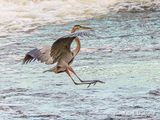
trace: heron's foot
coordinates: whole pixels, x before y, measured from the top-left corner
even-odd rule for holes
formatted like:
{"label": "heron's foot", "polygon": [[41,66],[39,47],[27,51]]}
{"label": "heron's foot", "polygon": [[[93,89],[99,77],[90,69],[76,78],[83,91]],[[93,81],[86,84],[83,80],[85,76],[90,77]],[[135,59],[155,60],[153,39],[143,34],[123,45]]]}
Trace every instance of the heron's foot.
{"label": "heron's foot", "polygon": [[102,83],[106,83],[105,82],[98,80],[85,80],[85,81],[80,79],[80,82],[82,82],[86,83],[84,82],[89,83],[87,82],[91,83],[96,82]]}
{"label": "heron's foot", "polygon": [[95,84],[99,82],[100,83],[105,83],[105,82],[98,80],[93,80],[91,81],[81,81],[81,83],[74,82],[75,85],[82,85],[87,84],[88,85],[87,88],[89,88],[91,84],[92,85],[97,85]]}
{"label": "heron's foot", "polygon": [[104,85],[105,82],[98,80],[92,80],[94,81],[90,81],[90,84],[89,82],[87,88],[91,87],[89,86],[92,85],[92,84],[95,85],[98,83],[103,83]]}

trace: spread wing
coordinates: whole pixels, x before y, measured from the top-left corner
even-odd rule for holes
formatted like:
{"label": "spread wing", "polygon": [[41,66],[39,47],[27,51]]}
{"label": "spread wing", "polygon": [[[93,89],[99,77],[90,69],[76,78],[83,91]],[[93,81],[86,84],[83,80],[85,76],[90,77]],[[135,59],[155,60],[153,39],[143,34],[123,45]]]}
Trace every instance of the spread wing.
{"label": "spread wing", "polygon": [[39,61],[43,63],[43,62],[47,64],[53,64],[53,59],[50,55],[50,53],[51,47],[49,46],[43,46],[43,47],[39,49],[37,48],[34,49],[28,52],[25,56],[23,60],[23,64],[26,64],[32,61],[38,60]]}
{"label": "spread wing", "polygon": [[55,41],[52,46],[51,48],[51,52],[50,56],[54,59],[54,62],[58,61],[62,58],[72,52],[70,50],[71,44],[76,37],[76,36],[71,37],[69,36],[67,37],[62,37]]}
{"label": "spread wing", "polygon": [[36,48],[28,52],[25,56],[23,60],[23,64],[26,64],[32,61],[35,61],[36,60],[46,64],[53,64],[60,60],[61,58],[65,59],[64,58],[69,62],[73,59],[71,53],[70,48],[71,44],[76,37],[67,37],[63,38],[60,38],[54,42],[52,46],[44,46],[41,48],[40,49]]}
{"label": "spread wing", "polygon": [[72,43],[75,38],[79,36],[83,37],[84,36],[90,36],[92,35],[90,31],[80,31],[82,32],[78,32],[72,33],[68,35],[62,37],[56,40],[51,47],[49,46],[45,46],[40,49],[36,48],[28,52],[25,56],[23,60],[23,64],[26,64],[32,61],[38,60],[39,61],[43,63],[49,64],[53,64],[57,62],[58,61],[63,58],[67,58],[68,59],[67,61],[74,59],[70,57],[72,57],[70,49]]}
{"label": "spread wing", "polygon": [[54,62],[58,61],[60,59],[64,56],[68,57],[66,56],[68,53],[68,56],[70,52],[71,53],[70,49],[71,43],[72,45],[73,40],[80,36],[81,37],[88,36],[86,37],[93,36],[93,30],[86,30],[88,31],[84,30],[86,31],[82,31],[69,34],[58,39],[54,42],[51,48],[51,54],[50,54],[51,56],[54,60]]}

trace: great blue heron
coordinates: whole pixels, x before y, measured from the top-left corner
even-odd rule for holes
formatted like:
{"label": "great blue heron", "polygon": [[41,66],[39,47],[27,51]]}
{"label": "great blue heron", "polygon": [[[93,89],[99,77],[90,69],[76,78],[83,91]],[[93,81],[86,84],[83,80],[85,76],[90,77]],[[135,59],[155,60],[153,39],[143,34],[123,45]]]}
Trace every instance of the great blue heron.
{"label": "great blue heron", "polygon": [[[75,31],[82,30],[91,30],[91,28],[89,27],[85,27],[80,25],[76,25],[72,28],[71,33],[71,34],[60,38],[55,41],[51,47],[49,46],[45,46],[40,49],[36,48],[28,52],[25,56],[23,60],[23,64],[25,64],[29,62],[37,60],[41,62],[43,62],[47,64],[52,64],[56,63],[58,64],[54,67],[48,70],[44,71],[45,72],[52,72],[57,73],[66,72],[70,78],[71,78],[75,85],[77,85],[88,84],[88,88],[92,83],[94,85],[99,82],[100,83],[105,83],[99,80],[91,80],[83,81],[76,73],[70,65],[75,57],[79,52],[81,47],[80,40],[78,37],[78,35],[82,36],[87,34],[84,32],[75,33],[77,32]],[[80,82],[76,82],[72,77],[70,73],[71,72],[78,78]],[[71,50],[71,45],[73,41],[75,41],[77,46],[76,47],[75,49]]]}

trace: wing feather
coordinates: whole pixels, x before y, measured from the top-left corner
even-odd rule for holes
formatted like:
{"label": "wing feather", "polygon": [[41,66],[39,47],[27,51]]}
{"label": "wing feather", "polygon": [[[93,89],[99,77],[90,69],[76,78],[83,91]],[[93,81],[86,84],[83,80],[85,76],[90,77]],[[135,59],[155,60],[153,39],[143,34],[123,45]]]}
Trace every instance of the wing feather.
{"label": "wing feather", "polygon": [[93,30],[88,30],[86,31],[82,31],[69,34],[62,37],[58,39],[53,43],[51,47],[49,46],[45,46],[40,49],[36,48],[32,50],[27,53],[23,60],[23,64],[28,63],[32,61],[36,61],[35,60],[39,61],[43,63],[49,64],[53,64],[57,62],[61,59],[69,59],[67,60],[68,62],[70,58],[71,60],[71,52],[70,48],[72,43],[75,38],[81,36],[79,37],[83,37],[87,36],[87,37],[95,35],[92,33],[94,33]]}
{"label": "wing feather", "polygon": [[71,52],[70,49],[71,44],[76,37],[75,36],[73,37],[64,37],[66,38],[62,37],[60,38],[54,42],[51,48],[51,54],[50,54],[52,58],[56,61],[57,61],[63,57],[61,56],[65,56],[64,55]]}
{"label": "wing feather", "polygon": [[93,32],[94,34],[93,30],[86,30],[88,31],[84,30],[86,31],[82,31],[69,34],[62,37],[56,40],[53,44],[51,48],[51,52],[50,56],[56,61],[58,61],[64,57],[66,55],[70,55],[71,51],[70,48],[72,43],[75,38],[80,36],[81,37],[86,37],[84,36],[90,37],[88,36],[93,36]]}
{"label": "wing feather", "polygon": [[25,56],[23,60],[23,64],[26,64],[32,61],[35,61],[36,60],[46,64],[53,64],[53,60],[54,61],[52,57],[51,58],[50,53],[51,47],[49,46],[44,46],[40,49],[36,48],[28,52]]}

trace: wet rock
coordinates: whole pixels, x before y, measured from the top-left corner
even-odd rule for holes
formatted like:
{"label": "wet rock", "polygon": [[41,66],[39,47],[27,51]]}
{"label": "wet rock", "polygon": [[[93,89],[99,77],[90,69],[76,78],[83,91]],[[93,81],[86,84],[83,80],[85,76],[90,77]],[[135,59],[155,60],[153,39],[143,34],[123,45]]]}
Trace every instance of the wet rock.
{"label": "wet rock", "polygon": [[160,9],[160,1],[156,0],[149,0],[147,1],[131,1],[119,2],[110,7],[110,10],[116,12],[132,12],[134,13],[148,11],[159,11]]}
{"label": "wet rock", "polygon": [[142,7],[140,8],[146,9],[150,7],[152,5],[148,4],[143,4],[139,6]]}
{"label": "wet rock", "polygon": [[117,120],[111,117],[109,117],[104,119],[105,120]]}
{"label": "wet rock", "polygon": [[149,94],[152,95],[156,96],[160,96],[160,89],[156,89],[158,90],[153,90],[149,91]]}
{"label": "wet rock", "polygon": [[132,108],[138,109],[139,108],[144,108],[141,106],[137,105]]}
{"label": "wet rock", "polygon": [[143,12],[145,10],[139,6],[132,6],[127,10],[130,12],[136,13],[137,12]]}
{"label": "wet rock", "polygon": [[129,9],[128,8],[124,6],[120,6],[116,11],[117,12],[125,12]]}
{"label": "wet rock", "polygon": [[26,116],[29,118],[42,118],[40,119],[45,118],[51,118],[56,119],[61,118],[61,116],[52,114],[38,114],[40,115],[36,115]]}
{"label": "wet rock", "polygon": [[26,92],[28,90],[24,88],[9,88],[11,89],[7,89],[0,91],[0,94],[8,93],[17,92]]}
{"label": "wet rock", "polygon": [[9,111],[10,110],[9,107],[4,106],[0,106],[0,111]]}

